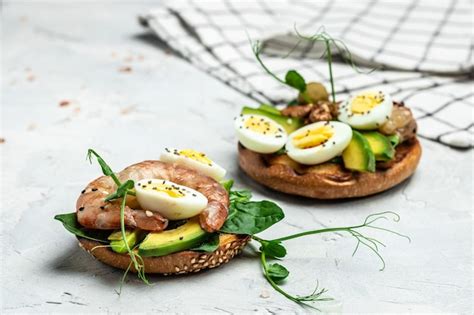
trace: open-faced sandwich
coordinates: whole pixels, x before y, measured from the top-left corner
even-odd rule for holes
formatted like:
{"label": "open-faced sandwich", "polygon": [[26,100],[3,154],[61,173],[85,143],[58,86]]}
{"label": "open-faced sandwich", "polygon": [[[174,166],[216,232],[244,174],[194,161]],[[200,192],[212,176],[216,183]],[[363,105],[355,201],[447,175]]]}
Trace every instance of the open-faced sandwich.
{"label": "open-faced sandwich", "polygon": [[[338,102],[332,85],[332,101],[322,84],[314,82],[307,83],[299,73],[293,70],[288,71],[284,80],[280,79],[264,66],[262,67],[277,80],[298,90],[297,98],[286,106],[278,109],[274,106],[263,104],[259,108],[243,107],[240,116],[235,118],[235,128],[239,142],[239,164],[246,174],[263,185],[282,192],[320,199],[335,199],[365,196],[383,191],[396,185],[412,175],[418,164],[421,154],[421,148],[416,136],[417,124],[410,110],[402,103],[394,101],[386,91],[379,89],[361,91],[353,94]],[[259,62],[263,65],[257,46],[255,53]]]}
{"label": "open-faced sandwich", "polygon": [[[129,166],[116,174],[94,150],[88,150],[88,158],[96,157],[104,175],[92,181],[82,190],[76,203],[76,212],[55,215],[67,230],[77,237],[80,247],[105,264],[126,270],[121,282],[123,283],[128,272],[135,272],[141,280],[148,283],[147,274],[161,274],[165,275],[195,273],[224,264],[237,255],[248,242],[252,240],[260,245],[255,251],[266,279],[273,288],[290,300],[305,305],[309,302],[326,301],[325,289],[318,288],[308,295],[291,295],[280,286],[290,273],[281,263],[287,252],[284,242],[315,234],[338,232],[346,233],[357,240],[356,250],[362,245],[373,251],[385,267],[385,263],[379,251],[378,240],[364,235],[364,231],[379,229],[404,236],[383,227],[373,224],[381,218],[399,220],[399,215],[389,211],[369,215],[363,223],[352,226],[327,228],[304,231],[269,240],[256,235],[285,218],[282,209],[270,200],[253,201],[249,190],[233,190],[233,180],[222,180],[226,172],[205,154],[192,150],[165,149],[159,160],[148,160]],[[268,261],[277,259],[273,264]]]}
{"label": "open-faced sandwich", "polygon": [[[235,256],[249,240],[249,236],[229,233],[217,233],[223,226],[227,218],[230,203],[228,190],[217,181],[224,179],[226,171],[208,158],[205,154],[192,150],[166,149],[159,160],[149,160],[129,166],[122,171],[115,174],[94,151],[90,149],[89,154],[97,157],[105,175],[90,182],[81,193],[76,203],[76,213],[68,219],[75,220],[75,226],[86,234],[78,235],[80,246],[99,260],[114,267],[136,271],[138,266],[148,273],[173,274],[183,274],[216,267],[227,262]],[[130,257],[140,257],[136,264],[131,264]],[[109,246],[102,246],[105,242]]]}

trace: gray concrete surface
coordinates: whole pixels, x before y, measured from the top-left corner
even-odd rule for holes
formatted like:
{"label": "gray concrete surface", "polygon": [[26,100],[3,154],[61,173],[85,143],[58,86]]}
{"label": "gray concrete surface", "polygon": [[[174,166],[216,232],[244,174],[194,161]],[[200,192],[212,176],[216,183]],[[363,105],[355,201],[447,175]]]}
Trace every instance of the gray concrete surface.
{"label": "gray concrete surface", "polygon": [[258,260],[250,248],[241,256],[221,268],[191,276],[170,278],[152,277],[153,286],[145,286],[132,276],[120,297],[115,293],[122,273],[95,261],[78,248],[74,238],[52,219],[55,214],[72,211],[79,193],[87,182],[99,175],[98,167],[87,163],[84,156],[88,147],[96,148],[116,170],[140,160],[157,158],[165,146],[192,147],[206,152],[229,171],[229,176],[235,178],[238,186],[251,188],[258,199],[276,200],[286,212],[287,218],[262,236],[270,237],[313,228],[360,223],[369,213],[392,210],[403,216],[401,223],[388,225],[413,238],[411,243],[388,234],[377,234],[388,246],[382,251],[388,265],[384,272],[379,272],[379,261],[364,249],[351,258],[355,241],[347,235],[325,235],[287,243],[289,254],[284,263],[292,273],[284,288],[302,294],[311,290],[316,280],[329,290],[328,294],[342,303],[344,312],[409,313],[472,313],[472,152],[460,152],[426,141],[422,141],[424,153],[419,169],[410,180],[391,190],[373,197],[345,202],[318,202],[279,195],[255,184],[238,171],[236,159],[236,140],[232,127],[232,119],[249,100],[158,47],[155,42],[144,42],[143,30],[136,22],[136,15],[156,5],[151,2],[118,2],[97,5],[91,2],[48,3],[32,2],[5,2],[2,7],[2,86],[0,148],[1,158],[1,313],[73,312],[78,313],[119,313],[140,312],[292,314],[310,312],[287,300],[271,289],[262,276]]}

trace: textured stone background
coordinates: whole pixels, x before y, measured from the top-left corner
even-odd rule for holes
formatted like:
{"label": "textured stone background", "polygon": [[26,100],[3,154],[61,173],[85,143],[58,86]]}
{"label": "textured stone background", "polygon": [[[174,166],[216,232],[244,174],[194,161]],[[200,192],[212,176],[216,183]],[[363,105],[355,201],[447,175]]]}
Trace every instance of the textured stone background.
{"label": "textured stone background", "polygon": [[1,236],[1,312],[23,313],[44,312],[136,312],[143,311],[241,313],[302,313],[306,311],[273,291],[262,277],[258,262],[250,248],[241,256],[222,268],[188,277],[167,278],[151,277],[155,285],[147,286],[132,278],[125,286],[120,299],[115,293],[121,273],[95,261],[77,247],[74,238],[52,219],[55,213],[72,212],[78,194],[87,182],[99,174],[99,167],[89,165],[84,158],[88,147],[96,148],[116,170],[137,161],[156,158],[165,146],[194,147],[206,152],[227,169],[239,186],[252,188],[257,198],[274,199],[285,209],[287,219],[262,235],[270,237],[312,228],[360,223],[370,213],[393,209],[403,217],[399,224],[390,226],[412,237],[412,244],[388,234],[377,235],[387,243],[384,253],[387,263],[386,271],[378,272],[379,261],[364,249],[351,258],[354,240],[345,235],[326,235],[288,243],[289,254],[284,263],[292,273],[285,287],[291,292],[308,293],[317,279],[349,312],[439,312],[472,313],[472,152],[460,152],[422,140],[424,153],[419,169],[412,179],[389,191],[373,197],[346,202],[317,202],[278,195],[253,183],[238,172],[232,120],[241,106],[249,103],[245,98],[158,47],[156,41],[149,41],[136,21],[137,15],[156,5],[150,2],[117,2],[105,4],[75,3],[6,2],[2,9],[2,121],[0,150],[2,162]]}

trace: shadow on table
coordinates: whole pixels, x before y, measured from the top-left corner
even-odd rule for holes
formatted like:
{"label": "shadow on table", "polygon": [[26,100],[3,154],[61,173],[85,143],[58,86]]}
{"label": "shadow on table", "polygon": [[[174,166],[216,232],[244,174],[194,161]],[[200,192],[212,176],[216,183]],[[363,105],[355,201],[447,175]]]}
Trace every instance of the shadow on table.
{"label": "shadow on table", "polygon": [[[55,275],[64,276],[81,274],[85,277],[92,277],[102,282],[107,285],[112,289],[118,290],[124,270],[114,268],[110,266],[106,265],[95,259],[89,254],[77,246],[71,246],[63,251],[60,255],[52,258],[48,265]],[[214,269],[209,269],[196,273],[188,274],[184,275],[166,276],[152,274],[146,275],[152,284],[156,282],[161,284],[178,280],[190,277],[205,277],[217,270],[223,270],[227,268],[233,268],[238,269],[240,263],[251,260],[255,261],[256,268],[259,268],[259,258],[253,245],[248,245],[244,251],[229,262]],[[129,273],[125,286],[130,286],[147,289],[148,287],[132,273]]]}
{"label": "shadow on table", "polygon": [[[407,185],[409,185],[416,173],[401,183],[385,191],[368,196],[335,200],[321,200],[309,198],[308,197],[296,196],[279,192],[261,185],[250,178],[244,172],[239,169],[236,178],[237,186],[242,186],[265,197],[278,203],[281,202],[291,204],[297,207],[299,206],[304,207],[314,206],[314,210],[317,211],[319,206],[334,208],[337,208],[337,211],[348,211],[354,208],[348,206],[358,203],[364,203],[369,201],[376,202],[379,200],[383,200],[395,196],[399,196],[404,194],[404,191]],[[335,207],[341,205],[349,205],[346,207]]]}

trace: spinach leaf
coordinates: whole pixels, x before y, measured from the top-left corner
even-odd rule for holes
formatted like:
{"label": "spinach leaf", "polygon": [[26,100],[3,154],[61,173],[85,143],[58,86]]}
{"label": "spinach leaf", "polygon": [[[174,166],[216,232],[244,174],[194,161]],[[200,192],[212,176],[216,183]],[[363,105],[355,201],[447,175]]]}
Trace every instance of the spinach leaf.
{"label": "spinach leaf", "polygon": [[220,231],[227,233],[252,235],[263,231],[278,222],[284,218],[284,214],[282,210],[279,206],[272,202],[264,200],[265,201],[253,202],[233,202],[231,205],[229,215]]}
{"label": "spinach leaf", "polygon": [[283,147],[277,151],[272,154],[276,155],[283,155],[287,153],[287,151],[285,147]]}
{"label": "spinach leaf", "polygon": [[219,248],[219,233],[213,233],[203,243],[196,247],[191,249],[193,251],[212,252],[213,252]]}
{"label": "spinach leaf", "polygon": [[234,183],[235,182],[231,179],[227,180],[220,181],[220,183],[227,191],[229,194],[231,191],[231,189]]}
{"label": "spinach leaf", "polygon": [[265,252],[266,256],[268,256],[276,258],[281,258],[285,257],[287,253],[286,249],[282,244],[281,246],[281,242],[271,241],[261,240],[260,242],[262,246],[261,245],[260,251]]}
{"label": "spinach leaf", "polygon": [[274,264],[268,264],[267,267],[267,273],[270,278],[277,283],[281,282],[282,281],[288,277],[289,273],[289,271],[283,266],[277,263],[272,263]]}
{"label": "spinach leaf", "polygon": [[230,203],[232,204],[238,202],[249,202],[252,197],[251,191],[247,190],[242,190],[238,191],[230,191],[229,195]]}
{"label": "spinach leaf", "polygon": [[286,84],[298,90],[302,93],[304,93],[306,89],[306,84],[304,79],[297,71],[293,70],[289,70],[286,74],[285,79]]}
{"label": "spinach leaf", "polygon": [[105,201],[110,201],[115,199],[122,198],[129,189],[133,189],[134,187],[134,181],[132,180],[127,180],[127,181],[120,185],[115,192],[109,195],[105,198]]}
{"label": "spinach leaf", "polygon": [[60,214],[55,216],[54,218],[62,223],[66,230],[77,236],[88,239],[100,242],[108,243],[107,238],[111,231],[90,230],[85,228],[80,225],[77,221],[76,213],[68,213],[66,214]]}

